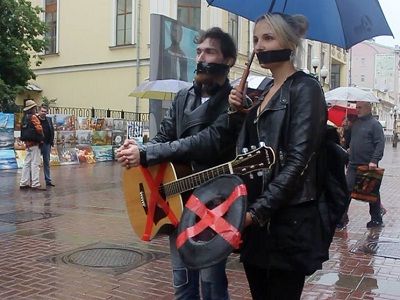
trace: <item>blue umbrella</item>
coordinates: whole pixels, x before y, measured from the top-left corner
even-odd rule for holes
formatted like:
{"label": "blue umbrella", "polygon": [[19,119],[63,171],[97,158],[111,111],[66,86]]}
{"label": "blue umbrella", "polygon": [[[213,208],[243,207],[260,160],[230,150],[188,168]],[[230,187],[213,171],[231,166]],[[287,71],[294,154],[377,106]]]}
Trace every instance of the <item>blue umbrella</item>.
{"label": "blue umbrella", "polygon": [[309,29],[306,38],[332,44],[347,49],[360,42],[376,36],[385,35],[393,35],[380,6],[378,0],[206,0],[210,5],[221,8],[250,20],[254,21],[260,16],[268,12],[277,12],[289,14],[301,14],[307,17],[309,22]]}

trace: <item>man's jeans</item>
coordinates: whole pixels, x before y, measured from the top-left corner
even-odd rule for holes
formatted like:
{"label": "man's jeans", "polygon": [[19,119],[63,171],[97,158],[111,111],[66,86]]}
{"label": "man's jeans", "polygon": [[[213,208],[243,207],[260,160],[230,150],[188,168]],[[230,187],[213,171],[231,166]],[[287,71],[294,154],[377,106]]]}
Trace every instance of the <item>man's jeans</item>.
{"label": "man's jeans", "polygon": [[45,180],[46,184],[52,183],[51,182],[50,173],[50,158],[51,146],[50,144],[44,143],[41,147],[41,153],[43,157],[43,165]]}
{"label": "man's jeans", "polygon": [[199,289],[199,280],[201,283],[201,292],[203,300],[229,300],[228,287],[228,283],[225,271],[226,260],[224,260],[218,264],[208,268],[197,270],[188,269],[184,264],[180,257],[176,247],[176,230],[170,237],[170,247],[173,275],[173,285],[175,289],[175,300],[200,300]]}
{"label": "man's jeans", "polygon": [[[374,203],[369,203],[369,211],[371,218],[372,221],[382,222],[381,209],[381,204],[380,193],[378,196],[378,200]],[[347,171],[346,176],[348,188],[351,194],[351,192],[355,184],[356,176],[357,165],[349,165]]]}

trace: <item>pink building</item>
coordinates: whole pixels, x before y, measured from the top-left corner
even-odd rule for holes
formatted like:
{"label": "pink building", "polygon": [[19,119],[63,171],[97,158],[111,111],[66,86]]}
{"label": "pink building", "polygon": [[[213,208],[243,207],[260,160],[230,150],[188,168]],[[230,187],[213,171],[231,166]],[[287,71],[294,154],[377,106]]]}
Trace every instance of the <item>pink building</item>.
{"label": "pink building", "polygon": [[364,88],[376,89],[380,91],[386,91],[393,93],[396,87],[394,83],[395,75],[395,57],[394,48],[385,46],[369,41],[365,41],[352,47],[350,51],[350,64],[351,68],[349,72],[349,85],[353,85]]}

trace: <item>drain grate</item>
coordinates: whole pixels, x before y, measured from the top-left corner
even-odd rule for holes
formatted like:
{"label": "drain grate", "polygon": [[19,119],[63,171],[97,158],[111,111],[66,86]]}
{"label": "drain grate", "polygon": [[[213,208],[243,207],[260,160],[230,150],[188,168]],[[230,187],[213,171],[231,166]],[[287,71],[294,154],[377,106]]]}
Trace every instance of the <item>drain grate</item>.
{"label": "drain grate", "polygon": [[90,270],[103,272],[116,275],[126,272],[152,261],[166,256],[165,253],[145,251],[130,247],[101,243],[97,243],[90,245],[63,253],[42,258],[40,261],[49,261],[58,264],[65,264]]}
{"label": "drain grate", "polygon": [[14,212],[4,213],[0,214],[0,221],[8,223],[17,224],[33,221],[37,220],[53,218],[54,217],[60,216],[59,214],[49,213],[41,213],[29,211],[16,211]]}
{"label": "drain grate", "polygon": [[367,239],[359,241],[349,252],[356,253],[369,254],[383,257],[396,259],[400,259],[400,240],[398,239],[385,238],[381,237],[379,237],[372,239]]}

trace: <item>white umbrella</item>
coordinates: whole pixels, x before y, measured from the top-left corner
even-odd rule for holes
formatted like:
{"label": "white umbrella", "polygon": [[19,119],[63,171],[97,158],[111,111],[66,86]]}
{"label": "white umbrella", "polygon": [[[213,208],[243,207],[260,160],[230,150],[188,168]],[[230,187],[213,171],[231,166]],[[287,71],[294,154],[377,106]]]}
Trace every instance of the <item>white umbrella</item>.
{"label": "white umbrella", "polygon": [[137,87],[134,91],[129,94],[129,96],[142,98],[164,100],[172,100],[175,96],[176,93],[182,89],[190,87],[193,83],[178,80],[170,79],[165,80],[145,81]]}
{"label": "white umbrella", "polygon": [[339,87],[329,91],[325,93],[325,98],[327,102],[333,105],[337,105],[344,102],[353,101],[360,101],[376,103],[380,101],[372,92],[366,91],[356,87]]}
{"label": "white umbrella", "polygon": [[[247,81],[247,88],[255,90],[264,90],[265,86],[269,83],[268,82],[272,80],[271,78],[265,76],[253,75],[249,75],[246,81]],[[232,81],[231,80],[231,85],[234,87],[238,85],[240,82],[241,78],[239,76],[239,78]]]}

